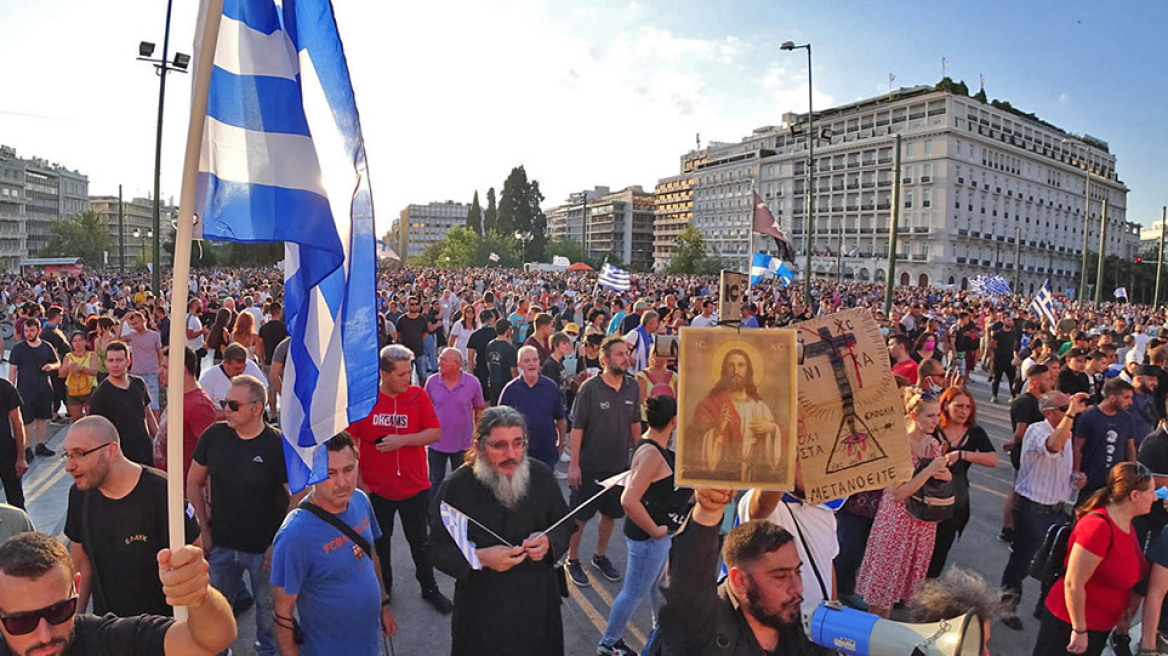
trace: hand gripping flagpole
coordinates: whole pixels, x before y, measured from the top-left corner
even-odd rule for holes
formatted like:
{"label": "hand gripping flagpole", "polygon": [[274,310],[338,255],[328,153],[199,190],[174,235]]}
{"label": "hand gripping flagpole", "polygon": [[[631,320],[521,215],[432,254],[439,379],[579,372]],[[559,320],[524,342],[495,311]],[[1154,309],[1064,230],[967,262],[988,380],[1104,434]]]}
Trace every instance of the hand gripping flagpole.
{"label": "hand gripping flagpole", "polygon": [[[179,209],[174,246],[173,276],[171,286],[171,318],[173,327],[169,336],[167,392],[167,460],[168,464],[167,507],[170,549],[175,551],[186,544],[183,462],[183,389],[186,313],[196,187],[210,81],[224,0],[205,0],[205,16],[198,17],[203,24],[202,37],[196,67],[184,161]],[[187,620],[186,607],[174,607],[175,620]]]}

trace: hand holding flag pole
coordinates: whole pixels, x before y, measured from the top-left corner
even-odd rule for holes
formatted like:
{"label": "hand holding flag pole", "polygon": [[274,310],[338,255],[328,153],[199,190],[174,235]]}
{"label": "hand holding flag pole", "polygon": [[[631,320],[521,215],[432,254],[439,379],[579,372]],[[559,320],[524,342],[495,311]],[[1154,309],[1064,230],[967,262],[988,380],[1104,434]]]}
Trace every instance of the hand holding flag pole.
{"label": "hand holding flag pole", "polygon": [[[201,46],[197,57],[182,177],[179,211],[176,223],[170,309],[173,320],[185,322],[196,191],[200,154],[206,120],[206,110],[216,43],[218,39],[223,0],[206,0],[204,14],[198,18],[201,28]],[[167,461],[174,467],[183,461],[182,409],[183,405],[183,367],[171,366],[168,373],[168,408]],[[173,475],[167,479],[167,512],[170,549],[177,550],[186,544],[185,528],[183,476]],[[179,354],[185,350],[185,331],[172,330],[169,339],[169,354]],[[174,618],[179,621],[187,620],[187,607],[174,607]]]}

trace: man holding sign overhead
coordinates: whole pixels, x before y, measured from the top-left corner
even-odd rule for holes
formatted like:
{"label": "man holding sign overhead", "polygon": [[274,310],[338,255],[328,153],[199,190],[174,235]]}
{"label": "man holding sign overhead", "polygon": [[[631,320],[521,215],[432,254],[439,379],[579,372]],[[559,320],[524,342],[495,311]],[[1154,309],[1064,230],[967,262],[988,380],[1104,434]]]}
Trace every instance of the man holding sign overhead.
{"label": "man holding sign overhead", "polygon": [[439,488],[431,506],[429,556],[435,567],[456,579],[451,656],[483,653],[484,645],[490,645],[491,653],[539,656],[556,656],[564,654],[560,578],[554,564],[565,551],[574,522],[563,522],[546,535],[542,533],[565,516],[567,509],[554,476],[548,467],[527,457],[527,432],[524,417],[511,407],[501,406],[486,409],[478,423],[469,463],[449,475]]}

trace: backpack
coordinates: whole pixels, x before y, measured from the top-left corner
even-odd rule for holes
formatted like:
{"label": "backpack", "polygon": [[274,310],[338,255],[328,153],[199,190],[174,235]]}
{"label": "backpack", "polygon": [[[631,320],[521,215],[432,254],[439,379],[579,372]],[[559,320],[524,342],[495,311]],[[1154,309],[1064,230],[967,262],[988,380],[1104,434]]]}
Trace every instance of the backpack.
{"label": "backpack", "polygon": [[647,396],[651,397],[661,395],[675,398],[675,394],[670,384],[673,374],[671,371],[667,371],[666,379],[662,382],[654,382],[646,372],[646,377],[652,385]]}
{"label": "backpack", "polygon": [[[1068,553],[1069,537],[1075,523],[1074,521],[1058,523],[1049,527],[1044,537],[1043,543],[1035,554],[1030,564],[1029,575],[1041,582],[1045,589],[1066,574],[1066,562]],[[1089,514],[1101,515],[1096,511]],[[1110,521],[1108,525],[1110,530]]]}
{"label": "backpack", "polygon": [[[939,522],[953,517],[956,504],[954,480],[943,481],[930,477],[916,492],[905,501],[906,511],[913,517],[921,521],[934,522]],[[914,477],[926,468],[932,463],[933,458],[920,458],[914,472]]]}

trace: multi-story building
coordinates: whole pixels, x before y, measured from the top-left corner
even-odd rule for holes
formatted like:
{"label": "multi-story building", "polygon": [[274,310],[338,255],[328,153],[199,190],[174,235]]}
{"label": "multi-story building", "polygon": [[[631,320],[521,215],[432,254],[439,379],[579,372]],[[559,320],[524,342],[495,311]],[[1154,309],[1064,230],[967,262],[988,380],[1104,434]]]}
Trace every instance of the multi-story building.
{"label": "multi-story building", "polygon": [[589,256],[609,256],[611,261],[644,270],[653,266],[653,233],[655,194],[644,191],[640,185],[635,185],[612,193],[608,187],[597,187],[591,191],[572,194],[564,205],[543,210],[548,218],[549,234],[553,240],[568,240],[583,243],[585,251]]}
{"label": "multi-story building", "polygon": [[[894,191],[900,189],[896,285],[963,285],[974,275],[1000,273],[1013,281],[1017,273],[1023,290],[1031,291],[1048,278],[1055,289],[1077,288],[1083,247],[1098,252],[1100,217],[1105,200],[1107,209],[1106,253],[1131,258],[1138,252],[1138,226],[1126,220],[1126,187],[1117,176],[1116,159],[1102,140],[1074,135],[999,103],[988,104],[961,94],[920,86],[817,112],[812,192],[808,194],[808,115],[786,113],[780,126],[763,126],[737,144],[710,144],[705,159],[694,170],[694,224],[705,236],[713,253],[747,265],[752,188],[757,189],[802,255],[810,242],[813,276],[834,276],[841,267],[846,279],[880,281],[885,278]],[[894,178],[894,147],[901,136],[899,185]],[[809,198],[813,198],[810,241],[805,224]],[[1084,236],[1084,205],[1091,206]],[[766,251],[766,241],[759,239],[755,246]]]}
{"label": "multi-story building", "polygon": [[[114,268],[122,266],[122,248],[124,242],[124,261],[126,267],[142,266],[144,254],[152,253],[153,235],[153,200],[146,198],[122,199],[122,227],[119,235],[118,196],[92,196],[89,200],[91,209],[101,218],[111,239],[111,249],[108,253],[108,266]],[[165,203],[160,206],[160,224],[162,228],[162,239],[167,239],[171,221],[177,217],[177,208],[170,204]]]}
{"label": "multi-story building", "polygon": [[694,177],[692,171],[698,160],[694,158],[683,158],[682,165],[683,173],[659,180],[655,189],[655,217],[653,231],[653,265],[655,270],[663,271],[671,264],[674,247],[677,238],[693,221],[694,195]]}
{"label": "multi-story building", "polygon": [[[0,145],[0,177],[9,193],[6,198],[0,189],[0,221],[0,266],[9,266],[4,261],[14,256],[5,254],[23,236],[25,255],[35,255],[48,243],[49,227],[52,221],[88,210],[88,179],[85,175],[39,158],[19,158],[14,148]],[[12,231],[6,239],[4,230]]]}
{"label": "multi-story building", "polygon": [[425,248],[444,239],[447,232],[455,226],[466,224],[469,208],[467,204],[449,201],[443,202],[432,202],[425,205],[411,204],[402,210],[397,221],[392,227],[388,236],[390,245],[405,259],[420,256]]}

